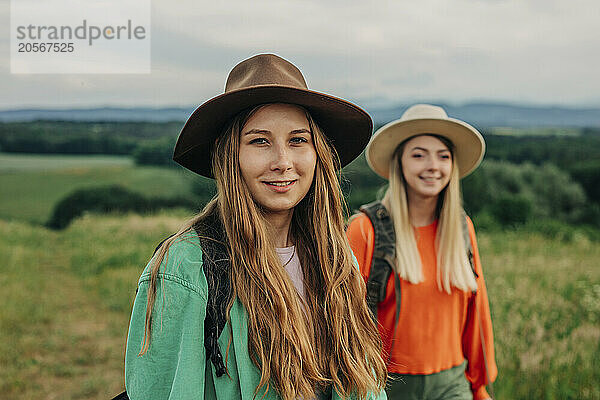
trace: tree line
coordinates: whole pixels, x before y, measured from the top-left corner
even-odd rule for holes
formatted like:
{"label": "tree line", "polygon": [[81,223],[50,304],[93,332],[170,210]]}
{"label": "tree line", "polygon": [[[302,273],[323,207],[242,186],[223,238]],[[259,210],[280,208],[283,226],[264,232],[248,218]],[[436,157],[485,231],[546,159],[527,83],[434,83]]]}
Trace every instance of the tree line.
{"label": "tree line", "polygon": [[70,154],[98,154],[131,155],[140,145],[167,137],[175,139],[183,124],[179,122],[151,123],[147,122],[88,122],[66,121],[36,121],[34,122],[22,122],[0,123],[0,151],[5,152],[49,154],[47,153]]}
{"label": "tree line", "polygon": [[[588,128],[579,130],[579,135],[559,136],[539,136],[492,135],[483,130],[487,146],[485,160],[480,168],[463,180],[464,208],[481,221],[505,225],[524,224],[529,221],[552,220],[568,224],[586,224],[600,228],[600,130]],[[173,146],[182,124],[176,121],[167,123],[38,121],[23,123],[0,123],[0,151],[6,152],[131,155],[138,165],[178,166],[172,161]],[[363,155],[341,171],[342,185],[350,210],[357,210],[360,205],[371,201],[381,194],[386,182],[371,171]],[[208,200],[215,191],[211,180],[199,178],[194,182],[195,202],[201,204]],[[145,209],[153,207],[137,199],[129,208],[134,209],[141,203]],[[182,200],[172,204],[189,204]],[[122,196],[123,200],[134,197]]]}

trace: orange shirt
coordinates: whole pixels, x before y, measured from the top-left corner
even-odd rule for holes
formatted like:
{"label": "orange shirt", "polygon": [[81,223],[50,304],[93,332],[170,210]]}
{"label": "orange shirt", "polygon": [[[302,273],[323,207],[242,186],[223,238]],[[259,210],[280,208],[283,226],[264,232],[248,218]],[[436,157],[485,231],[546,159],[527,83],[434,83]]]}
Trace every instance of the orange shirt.
{"label": "orange shirt", "polygon": [[[469,218],[468,223],[473,250],[475,270],[479,277],[477,295],[454,288],[451,294],[438,290],[436,275],[436,258],[435,239],[437,227],[437,221],[428,226],[416,228],[415,235],[423,267],[424,282],[416,285],[401,279],[401,306],[398,326],[388,367],[388,372],[403,374],[431,374],[457,366],[467,359],[468,363],[466,377],[470,381],[475,400],[489,398],[485,388],[487,381],[479,327],[483,328],[490,379],[494,380],[497,374],[494,356],[492,327],[487,295],[473,225]],[[363,278],[367,281],[371,267],[374,245],[374,228],[366,214],[360,214],[351,221],[347,233],[351,247],[358,261]],[[390,352],[394,328],[396,307],[395,302],[394,277],[390,276],[387,286],[386,297],[378,306],[379,331],[383,341],[385,360]]]}

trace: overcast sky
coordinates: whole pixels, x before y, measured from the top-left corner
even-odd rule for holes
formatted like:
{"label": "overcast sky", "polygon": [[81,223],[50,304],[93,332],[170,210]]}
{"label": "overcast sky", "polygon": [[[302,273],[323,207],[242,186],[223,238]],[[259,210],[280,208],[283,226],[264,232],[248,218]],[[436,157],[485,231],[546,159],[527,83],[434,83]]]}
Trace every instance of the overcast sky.
{"label": "overcast sky", "polygon": [[476,100],[505,101],[521,103],[599,106],[600,102],[600,2],[596,0],[451,0],[375,1],[308,0],[248,1],[230,0],[220,3],[198,0],[153,0],[151,34],[152,70],[150,74],[63,75],[59,74],[28,75],[10,73],[10,0],[0,0],[0,108],[94,106],[187,106],[199,104],[222,92],[227,74],[239,61],[260,52],[273,52],[291,61],[301,69],[310,88],[360,102],[366,106],[433,100],[459,103]]}

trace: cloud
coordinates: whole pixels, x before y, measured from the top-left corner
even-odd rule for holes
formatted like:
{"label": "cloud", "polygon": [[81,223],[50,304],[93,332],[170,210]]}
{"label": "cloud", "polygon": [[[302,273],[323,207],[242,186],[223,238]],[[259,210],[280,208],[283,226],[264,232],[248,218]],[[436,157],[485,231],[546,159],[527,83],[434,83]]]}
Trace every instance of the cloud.
{"label": "cloud", "polygon": [[[600,36],[595,33],[600,4],[592,0],[557,1],[523,0],[424,0],[417,2],[380,1],[374,2],[357,1],[275,0],[213,2],[184,0],[173,2],[154,0],[152,4],[152,75],[42,76],[17,77],[0,68],[0,87],[6,95],[0,101],[0,108],[22,104],[56,105],[47,99],[50,92],[64,104],[186,105],[199,103],[221,92],[228,72],[238,61],[260,52],[276,52],[300,67],[312,88],[355,100],[373,98],[395,101],[433,98],[456,102],[472,99],[508,100],[564,104],[599,102],[600,81],[597,77],[597,67],[600,63]],[[7,33],[0,39],[0,49],[5,58],[8,50],[8,28],[2,28]],[[0,2],[0,15],[8,15]],[[1,65],[8,65],[4,57]]]}

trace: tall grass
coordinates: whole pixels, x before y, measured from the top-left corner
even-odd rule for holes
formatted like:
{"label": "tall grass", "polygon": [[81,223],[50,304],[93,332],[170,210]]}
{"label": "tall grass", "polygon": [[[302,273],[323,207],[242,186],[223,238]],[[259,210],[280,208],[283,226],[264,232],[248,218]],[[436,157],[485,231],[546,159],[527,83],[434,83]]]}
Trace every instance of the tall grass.
{"label": "tall grass", "polygon": [[176,228],[184,218],[181,214],[172,216],[163,215],[146,218],[132,215],[124,219],[116,218],[83,217],[65,232],[57,233],[23,223],[0,221],[0,250],[3,260],[0,264],[0,286],[3,292],[0,298],[0,399],[108,399],[123,389],[123,359],[129,315],[138,276],[158,241]]}
{"label": "tall grass", "polygon": [[[144,217],[134,215],[118,216],[87,216],[78,220],[65,230],[57,233],[20,222],[0,221],[0,254],[4,255],[0,268],[0,287],[4,288],[0,301],[0,399],[106,399],[123,389],[123,358],[129,315],[138,276],[157,243],[175,230],[189,216],[184,212],[171,212]],[[479,235],[480,247],[492,309],[499,376],[494,388],[498,399],[598,399],[600,376],[600,270],[597,266],[600,248],[585,237],[576,235],[567,242],[521,232],[490,232]]]}
{"label": "tall grass", "polygon": [[600,270],[597,264],[600,254],[600,247],[583,235],[572,237],[567,241],[547,238],[522,232],[507,232],[480,235],[480,249],[482,254],[493,317],[499,376],[495,389],[499,399],[600,399],[600,389],[597,384],[600,380]]}

